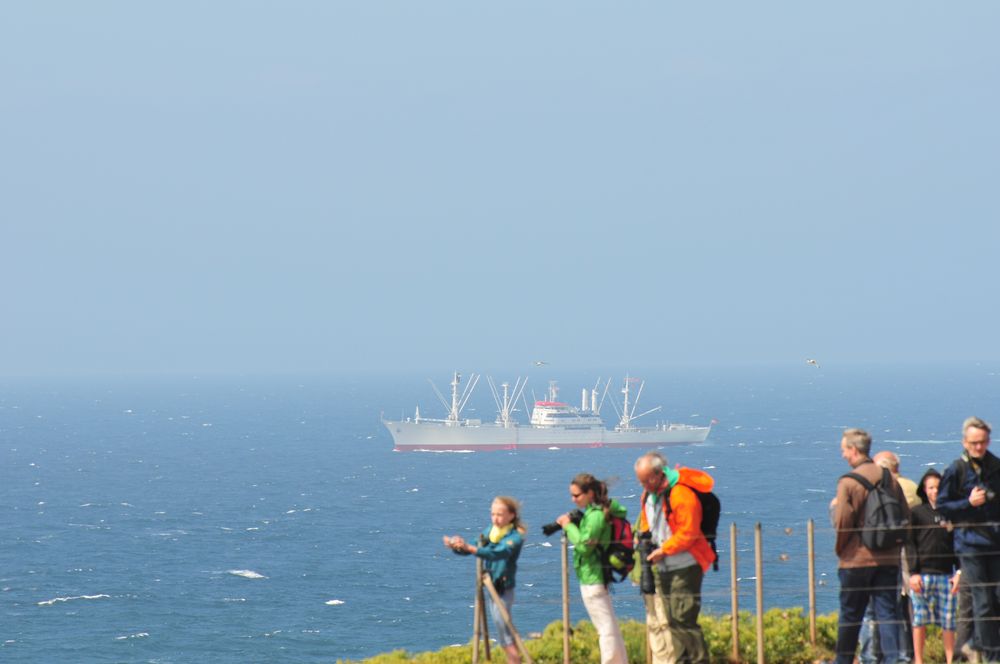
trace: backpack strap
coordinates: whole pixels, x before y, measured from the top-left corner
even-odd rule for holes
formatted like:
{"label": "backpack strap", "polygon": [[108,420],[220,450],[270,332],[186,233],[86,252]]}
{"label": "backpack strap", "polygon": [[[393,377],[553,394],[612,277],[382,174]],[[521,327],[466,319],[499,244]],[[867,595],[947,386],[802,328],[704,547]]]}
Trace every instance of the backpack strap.
{"label": "backpack strap", "polygon": [[[882,468],[882,478],[874,484],[870,482],[860,474],[855,472],[850,472],[840,476],[843,478],[851,478],[861,483],[868,492],[872,491],[877,485],[881,484],[884,487],[889,485],[889,470],[885,468]],[[859,466],[875,462],[868,460],[859,464]]]}
{"label": "backpack strap", "polygon": [[849,478],[854,480],[858,482],[869,492],[874,490],[875,486],[860,474],[853,472],[842,475],[842,478]]}

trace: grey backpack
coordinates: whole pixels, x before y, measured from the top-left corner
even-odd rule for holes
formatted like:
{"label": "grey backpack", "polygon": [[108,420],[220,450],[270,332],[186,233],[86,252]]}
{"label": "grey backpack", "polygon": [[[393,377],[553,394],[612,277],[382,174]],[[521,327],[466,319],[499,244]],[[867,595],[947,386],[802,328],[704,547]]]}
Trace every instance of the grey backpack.
{"label": "grey backpack", "polygon": [[883,468],[882,478],[874,485],[861,475],[853,472],[843,475],[857,481],[868,491],[864,505],[861,532],[861,542],[868,550],[876,551],[888,549],[904,544],[910,521],[904,515],[904,507],[892,489],[892,478],[889,470]]}

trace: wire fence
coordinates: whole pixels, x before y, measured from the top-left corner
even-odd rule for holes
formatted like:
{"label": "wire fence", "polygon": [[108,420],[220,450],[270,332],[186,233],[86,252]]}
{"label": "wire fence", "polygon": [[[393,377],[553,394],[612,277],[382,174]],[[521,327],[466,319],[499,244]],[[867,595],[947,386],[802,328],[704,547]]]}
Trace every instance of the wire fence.
{"label": "wire fence", "polygon": [[[801,596],[808,598],[809,642],[817,644],[817,605],[838,606],[841,589],[839,579],[834,583],[827,572],[817,573],[817,537],[827,545],[820,557],[831,570],[836,563],[832,545],[839,533],[861,533],[865,528],[836,529],[832,527],[817,528],[812,520],[808,520],[803,537],[801,528],[771,526],[766,530],[775,537],[768,544],[779,551],[776,555],[765,550],[764,528],[760,522],[753,525],[752,546],[743,545],[747,535],[740,532],[735,522],[731,524],[727,533],[720,531],[717,539],[719,571],[728,572],[729,587],[703,587],[699,596],[703,605],[729,606],[734,657],[738,656],[740,632],[738,612],[752,606],[757,633],[758,661],[763,663],[763,618],[766,594],[777,592],[783,599],[787,599],[789,589],[797,587]],[[1000,522],[917,525],[909,528],[909,537],[900,550],[900,573],[896,582],[890,585],[864,585],[864,592],[891,591],[903,596],[909,596],[907,546],[913,551],[916,536],[921,530],[995,527],[1000,526]],[[558,547],[547,544],[542,545],[562,552],[561,580],[562,596],[535,597],[545,605],[563,605],[564,628],[569,628],[568,617],[570,568],[568,549],[572,548],[563,536]],[[951,568],[952,563],[958,564],[959,556],[944,553],[920,556],[921,566],[927,566],[936,561],[944,563],[940,567]],[[645,607],[643,595],[636,593],[617,593],[616,602]],[[972,554],[962,554],[962,558],[1000,556],[1000,550],[990,550]],[[743,558],[749,555],[753,560],[753,574],[740,575],[738,570],[747,568]],[[973,583],[963,580],[962,584],[968,588],[997,585],[989,583]],[[961,625],[973,621],[971,617],[959,615],[956,624]],[[883,624],[911,624],[905,617],[895,621],[882,621]],[[980,620],[1000,621],[999,615],[975,619]],[[840,623],[841,626],[861,626],[863,622]],[[544,563],[547,573],[551,573],[551,558]],[[568,634],[564,640],[568,651]]]}

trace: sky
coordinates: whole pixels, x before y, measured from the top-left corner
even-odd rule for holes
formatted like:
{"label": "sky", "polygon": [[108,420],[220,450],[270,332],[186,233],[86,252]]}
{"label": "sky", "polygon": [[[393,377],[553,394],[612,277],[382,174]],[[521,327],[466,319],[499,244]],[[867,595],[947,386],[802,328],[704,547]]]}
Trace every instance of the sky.
{"label": "sky", "polygon": [[961,362],[999,359],[995,253],[1000,235],[997,166],[1000,150],[1000,4],[992,1],[843,3],[359,2],[9,2],[0,12],[0,346],[0,376],[323,373],[527,367],[534,359],[574,368],[804,362]]}

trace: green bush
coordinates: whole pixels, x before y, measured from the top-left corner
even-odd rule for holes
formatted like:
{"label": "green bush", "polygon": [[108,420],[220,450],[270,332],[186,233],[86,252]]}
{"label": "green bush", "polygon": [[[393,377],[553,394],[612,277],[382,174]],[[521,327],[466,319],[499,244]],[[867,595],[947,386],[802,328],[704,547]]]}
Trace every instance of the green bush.
{"label": "green bush", "polygon": [[[808,617],[801,608],[768,610],[764,616],[765,660],[773,664],[804,664],[831,659],[836,637],[837,621],[836,614],[817,616],[817,647],[810,646]],[[362,660],[362,664],[471,664],[471,643],[461,647],[448,647],[435,652],[412,654],[399,650]],[[712,662],[729,663],[732,647],[730,615],[716,616],[705,614],[699,620],[705,634]],[[540,638],[525,641],[533,660],[539,664],[562,664],[563,658],[562,623],[558,621],[548,624]],[[570,657],[572,664],[599,664],[600,658],[596,631],[589,621],[579,621],[573,628]],[[756,626],[754,616],[748,611],[739,613],[739,662],[756,663]],[[625,620],[621,625],[630,663],[638,664],[645,662],[645,623]],[[943,661],[939,631],[929,630],[926,658],[930,661]],[[493,662],[504,662],[503,654],[494,647]],[[338,660],[338,664],[360,664],[349,660]],[[481,652],[480,661],[485,662],[485,654]]]}

